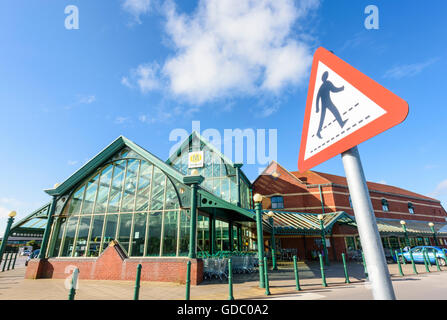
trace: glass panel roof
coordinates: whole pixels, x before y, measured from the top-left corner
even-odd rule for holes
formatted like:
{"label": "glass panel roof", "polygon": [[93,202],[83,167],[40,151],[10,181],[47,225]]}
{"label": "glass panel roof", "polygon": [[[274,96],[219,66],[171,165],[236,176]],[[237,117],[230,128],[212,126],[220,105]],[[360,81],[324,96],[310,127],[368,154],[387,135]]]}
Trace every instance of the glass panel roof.
{"label": "glass panel roof", "polygon": [[46,226],[47,221],[47,217],[50,207],[50,203],[49,203],[38,209],[26,217],[14,224],[11,229],[11,232],[31,232],[29,233],[38,232],[43,232]]}

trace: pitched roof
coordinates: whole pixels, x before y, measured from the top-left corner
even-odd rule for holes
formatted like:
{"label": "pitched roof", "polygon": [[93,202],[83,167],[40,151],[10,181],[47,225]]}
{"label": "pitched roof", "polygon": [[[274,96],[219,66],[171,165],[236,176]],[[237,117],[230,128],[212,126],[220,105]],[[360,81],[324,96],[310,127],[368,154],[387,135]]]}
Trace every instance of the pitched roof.
{"label": "pitched roof", "polygon": [[275,161],[272,161],[256,179],[253,183],[255,186],[256,192],[263,194],[272,194],[276,193],[280,194],[289,193],[294,193],[302,187],[304,193],[306,188],[304,183],[294,175],[287,170]]}
{"label": "pitched roof", "polygon": [[[181,154],[182,150],[186,148],[192,142],[195,137],[202,143],[210,150],[214,153],[218,155],[225,162],[230,166],[235,167],[237,166],[242,167],[242,164],[238,163],[233,163],[231,159],[230,159],[208,140],[198,133],[198,132],[194,131],[184,140],[175,152],[174,151],[166,161],[167,165],[172,165],[172,163],[175,159],[177,157]],[[252,184],[251,182],[242,170],[240,170],[241,176],[244,181],[251,186]]]}
{"label": "pitched roof", "polygon": [[[303,173],[299,173],[297,170],[291,173],[301,179],[305,175],[308,179],[307,183],[314,184],[332,183],[340,185],[347,186],[347,182],[346,177],[325,173],[313,171],[307,171]],[[379,183],[371,182],[368,181],[367,184],[369,191],[375,191],[413,197],[439,202],[439,200],[404,189],[397,187]]]}
{"label": "pitched roof", "polygon": [[183,181],[184,175],[173,167],[165,163],[165,162],[128,139],[122,136],[120,136],[85,164],[62,183],[56,186],[52,189],[45,190],[46,193],[50,195],[59,195],[63,194],[78,183],[91,174],[99,167],[103,164],[113,155],[124,147],[127,146],[145,159],[149,161],[166,173],[179,181]]}

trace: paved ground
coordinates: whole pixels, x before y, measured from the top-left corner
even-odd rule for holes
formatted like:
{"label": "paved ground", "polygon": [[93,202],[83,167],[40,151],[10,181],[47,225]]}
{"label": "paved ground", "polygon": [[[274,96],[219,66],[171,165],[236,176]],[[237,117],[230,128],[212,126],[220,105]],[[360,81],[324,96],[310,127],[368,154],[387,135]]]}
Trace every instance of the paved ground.
{"label": "paved ground", "polygon": [[[234,295],[236,299],[335,299],[351,300],[362,299],[371,299],[372,295],[369,283],[365,281],[363,266],[359,264],[349,264],[349,271],[351,284],[345,284],[342,264],[333,264],[326,270],[327,282],[329,286],[325,288],[321,286],[321,276],[319,265],[311,263],[309,264],[299,263],[302,292],[295,291],[295,284],[293,271],[289,265],[282,265],[279,271],[270,272],[270,286],[271,296],[265,296],[264,289],[258,288],[258,274],[235,275]],[[406,276],[399,276],[397,265],[393,264],[388,266],[392,275],[393,284],[398,299],[447,299],[447,268],[443,268],[444,272],[437,272],[435,266],[431,267],[432,272],[426,273],[424,265],[417,265],[419,275],[413,275],[411,264],[402,267]],[[19,267],[14,270],[0,272],[0,299],[40,300],[47,299],[67,299],[68,293],[66,286],[66,280],[41,279],[37,280],[24,280],[25,267]],[[88,300],[97,299],[133,299],[134,283],[130,281],[103,281],[81,280],[75,298]],[[179,284],[155,282],[141,282],[140,299],[183,300],[185,295],[185,286]],[[200,285],[191,288],[191,299],[228,299],[228,287],[226,281],[214,280],[208,280]]]}

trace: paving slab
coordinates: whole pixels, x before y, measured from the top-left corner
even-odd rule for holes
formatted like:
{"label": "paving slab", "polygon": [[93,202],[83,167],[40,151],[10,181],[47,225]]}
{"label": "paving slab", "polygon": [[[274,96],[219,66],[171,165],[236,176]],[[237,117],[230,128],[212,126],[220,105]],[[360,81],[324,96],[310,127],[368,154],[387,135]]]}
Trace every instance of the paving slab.
{"label": "paving slab", "polygon": [[[343,265],[338,263],[334,263],[325,268],[328,287],[322,287],[320,266],[316,263],[299,263],[300,286],[304,290],[298,293],[295,289],[295,282],[293,269],[291,264],[281,264],[279,271],[269,271],[270,296],[265,296],[265,289],[259,288],[259,273],[243,274],[235,274],[233,289],[235,299],[273,299],[296,300],[341,299],[372,299],[371,287],[365,276],[363,265],[359,263],[352,263],[347,266],[351,283],[345,284]],[[44,279],[32,280],[24,279],[25,267],[22,266],[10,271],[0,272],[0,299],[7,300],[64,300],[68,298],[70,279]],[[133,298],[134,288],[134,281],[80,280],[75,299],[84,300],[129,300]],[[403,265],[404,278],[399,275],[397,264],[389,264],[389,269],[397,295],[419,298],[416,291],[415,295],[408,294],[405,288],[417,286],[426,280],[435,285],[437,294],[442,295],[443,290],[447,289],[446,281],[439,282],[439,279],[447,278],[447,272],[440,272],[432,265],[430,274],[426,272],[424,265],[417,265],[418,275],[414,275],[411,264]],[[185,285],[175,283],[159,282],[141,282],[140,299],[145,300],[185,300]],[[228,300],[228,285],[226,279],[207,279],[200,285],[191,287],[191,300]],[[447,267],[442,270],[447,271]]]}

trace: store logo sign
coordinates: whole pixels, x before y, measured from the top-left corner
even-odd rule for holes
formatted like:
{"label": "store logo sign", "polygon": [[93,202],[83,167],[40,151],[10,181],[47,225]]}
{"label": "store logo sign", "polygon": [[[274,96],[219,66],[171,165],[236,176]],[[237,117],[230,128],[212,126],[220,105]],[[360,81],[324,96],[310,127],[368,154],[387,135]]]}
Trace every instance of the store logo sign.
{"label": "store logo sign", "polygon": [[199,168],[203,167],[204,163],[204,155],[203,151],[198,151],[196,152],[190,152],[188,158],[188,168]]}

